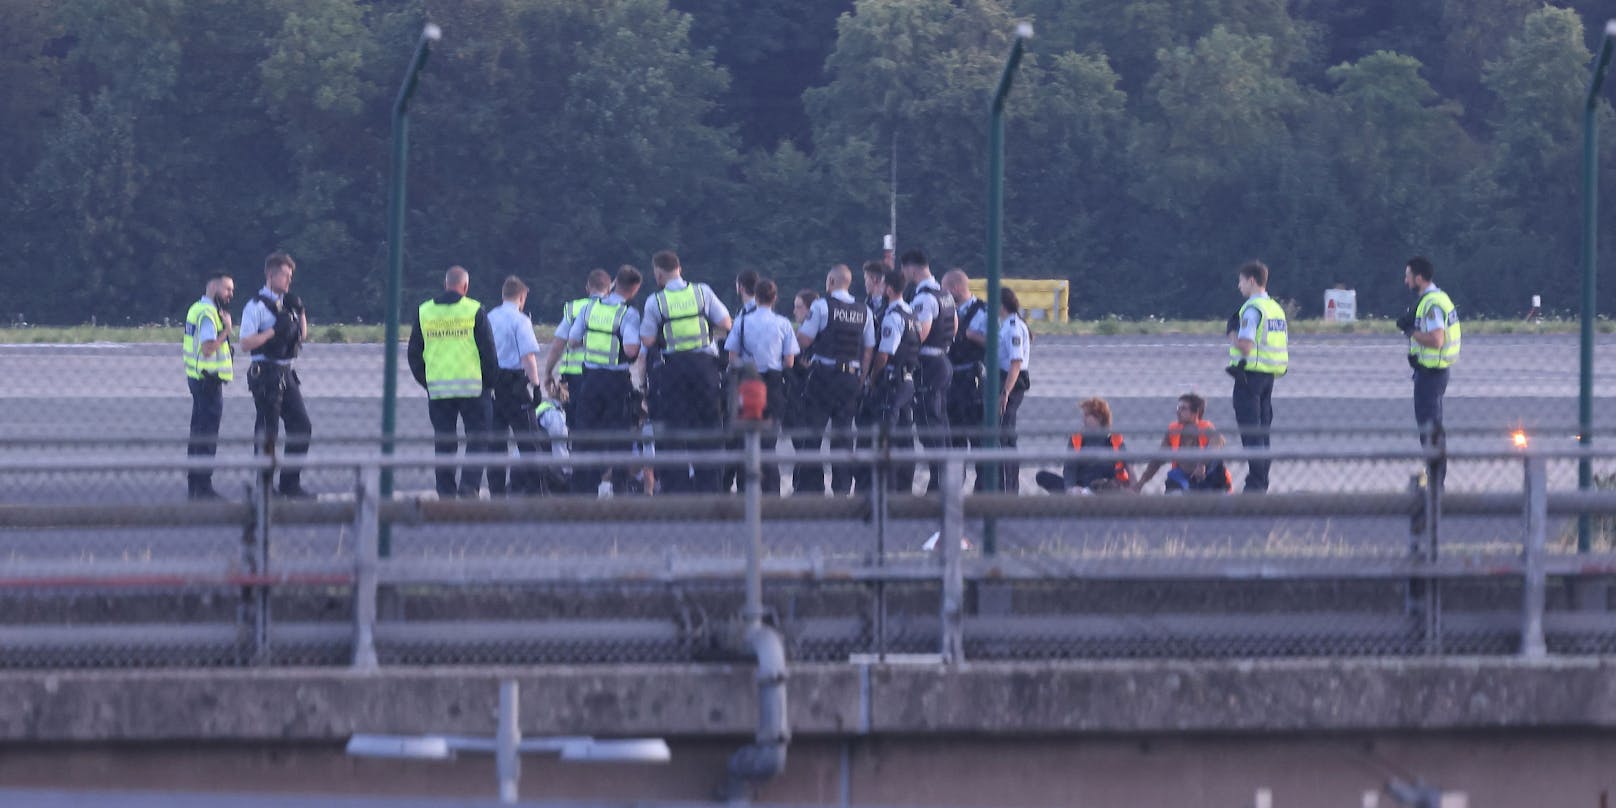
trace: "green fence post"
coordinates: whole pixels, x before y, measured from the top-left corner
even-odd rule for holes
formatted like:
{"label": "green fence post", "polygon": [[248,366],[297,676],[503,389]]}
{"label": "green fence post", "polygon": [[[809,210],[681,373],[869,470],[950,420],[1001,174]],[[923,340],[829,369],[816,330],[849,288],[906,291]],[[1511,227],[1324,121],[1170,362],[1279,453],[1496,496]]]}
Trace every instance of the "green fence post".
{"label": "green fence post", "polygon": [[[984,412],[983,425],[985,445],[988,449],[998,448],[1000,420],[999,403],[1000,389],[998,352],[1003,216],[1004,106],[1015,74],[1023,55],[1025,42],[1034,34],[1030,23],[1021,23],[1016,28],[1015,39],[990,107],[986,276],[987,298],[987,322],[985,368],[983,391]],[[984,554],[991,555],[997,551],[994,520],[985,520],[983,542]],[[987,491],[997,491],[1000,487],[1001,463],[989,464],[989,478],[983,488]]]}
{"label": "green fence post", "polygon": [[[431,44],[441,39],[441,28],[429,22],[424,27],[392,110],[391,173],[388,212],[388,283],[386,301],[384,379],[382,423],[382,453],[391,456],[394,451],[398,362],[397,352],[399,336],[403,265],[403,238],[405,218],[405,191],[407,167],[408,105],[417,85],[418,76],[429,56]],[[380,479],[380,498],[385,502],[393,494],[393,473],[391,468],[383,468]],[[380,526],[378,543],[379,557],[390,556],[390,525],[384,521]]]}
{"label": "green fence post", "polygon": [[[1599,51],[1594,61],[1585,100],[1584,121],[1583,184],[1582,293],[1580,332],[1579,441],[1584,448],[1592,445],[1592,397],[1595,323],[1596,319],[1597,212],[1599,185],[1597,154],[1597,97],[1612,57],[1613,44],[1616,40],[1616,18],[1607,23]],[[1585,554],[1591,550],[1591,516],[1584,512],[1578,519],[1578,551]],[[1578,460],[1578,490],[1590,490],[1593,484],[1591,461],[1585,457]]]}

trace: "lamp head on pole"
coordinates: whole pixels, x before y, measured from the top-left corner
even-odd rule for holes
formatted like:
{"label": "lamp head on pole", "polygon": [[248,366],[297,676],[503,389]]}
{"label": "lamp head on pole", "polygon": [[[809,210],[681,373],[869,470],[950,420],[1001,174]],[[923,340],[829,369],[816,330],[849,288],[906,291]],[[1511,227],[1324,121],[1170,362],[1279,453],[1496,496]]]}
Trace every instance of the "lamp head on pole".
{"label": "lamp head on pole", "polygon": [[[1024,40],[1033,38],[1034,32],[1032,23],[1028,22],[1022,22],[1017,24],[1015,31],[1016,37]],[[1611,25],[1616,26],[1616,20],[1613,20]]]}
{"label": "lamp head on pole", "polygon": [[440,26],[435,23],[427,23],[423,29],[422,36],[426,41],[436,42],[441,40],[442,34],[442,30]]}

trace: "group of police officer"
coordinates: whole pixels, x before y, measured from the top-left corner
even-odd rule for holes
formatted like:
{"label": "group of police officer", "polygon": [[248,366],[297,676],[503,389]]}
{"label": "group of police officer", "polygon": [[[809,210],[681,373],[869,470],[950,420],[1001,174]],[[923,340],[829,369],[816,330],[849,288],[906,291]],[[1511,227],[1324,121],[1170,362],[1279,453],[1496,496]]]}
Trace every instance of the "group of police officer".
{"label": "group of police officer", "polygon": [[[922,251],[864,264],[865,303],[853,298],[851,269],[839,264],[827,272],[823,297],[805,289],[796,296],[796,324],[776,312],[778,285],[747,270],[735,279],[743,310],[735,320],[711,286],[686,281],[677,254],[661,250],[651,260],[659,290],[635,308],[643,277],[633,266],[589,272],[585,297],[567,302],[542,371],[532,321],[524,311],[528,288],[514,276],[504,280],[501,305],[490,312],[468,295],[469,273],[457,265],[445,273],[443,293],[420,304],[407,355],[412,375],[427,392],[437,454],[454,455],[464,428],[468,453],[504,453],[511,436],[522,454],[547,451],[566,456],[574,429],[602,438],[590,448],[626,453],[651,422],[662,448],[696,453],[720,447],[714,437],[734,415],[735,379],[755,376],[766,392],[760,417],[790,430],[798,454],[816,453],[827,435],[833,450],[881,441],[894,445],[973,447],[979,433],[988,316],[999,316],[1000,412],[1004,444],[1014,447],[1016,414],[1030,384],[1030,336],[1013,290],[1004,289],[1001,312],[989,313],[958,268],[937,281]],[[284,422],[287,454],[306,454],[312,430],[294,363],[307,336],[308,316],[290,289],[296,263],[278,251],[264,260],[265,285],[243,309],[240,344],[252,355],[246,378],[254,399],[256,448],[271,453]],[[1266,292],[1269,268],[1254,260],[1238,269],[1238,286],[1245,300],[1228,327],[1233,406],[1245,448],[1268,447],[1274,382],[1288,370],[1288,328],[1284,310]],[[1424,443],[1440,445],[1448,370],[1458,357],[1462,334],[1452,300],[1434,284],[1432,262],[1416,256],[1405,267],[1405,284],[1420,297],[1398,324],[1409,339],[1416,417]],[[230,305],[234,280],[217,273],[187,314],[182,347],[192,404],[190,456],[214,457],[223,405],[222,386],[233,378]],[[629,490],[630,468],[573,468],[570,480],[556,471],[509,470],[497,464],[486,471],[491,494],[608,493]],[[668,492],[718,492],[734,485],[735,471],[696,456],[685,472],[661,477]],[[479,497],[486,469],[470,462],[436,470],[439,496]],[[842,495],[876,485],[868,468],[832,462],[831,491]],[[809,462],[793,467],[795,493],[824,494],[823,465]],[[187,478],[191,498],[216,498],[209,468],[193,466]],[[1269,487],[1269,462],[1251,461],[1243,490],[1259,494]],[[281,471],[278,492],[285,497],[308,497],[297,468]],[[899,465],[883,483],[892,491],[911,492],[916,469]],[[1000,488],[1018,491],[1019,466],[1003,464]],[[765,490],[780,492],[778,469],[765,468]],[[933,465],[927,490],[936,491],[942,475]],[[1444,467],[1432,464],[1432,483],[1441,485]],[[989,472],[979,466],[976,485],[982,490]]]}

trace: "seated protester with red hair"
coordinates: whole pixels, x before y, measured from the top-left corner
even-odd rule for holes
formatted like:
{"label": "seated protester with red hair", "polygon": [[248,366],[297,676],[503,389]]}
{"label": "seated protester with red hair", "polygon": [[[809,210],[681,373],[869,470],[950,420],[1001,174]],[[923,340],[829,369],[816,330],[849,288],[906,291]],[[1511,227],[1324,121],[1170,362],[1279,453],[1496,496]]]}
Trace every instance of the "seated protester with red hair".
{"label": "seated protester with red hair", "polygon": [[1123,461],[1093,455],[1124,450],[1125,444],[1122,436],[1109,431],[1113,416],[1108,402],[1095,396],[1079,404],[1083,415],[1083,431],[1070,435],[1070,443],[1074,451],[1080,453],[1081,457],[1066,461],[1062,475],[1047,471],[1039,471],[1035,478],[1039,486],[1052,493],[1089,493],[1105,491],[1132,491],[1130,472]]}
{"label": "seated protester with red hair", "polygon": [[[1176,420],[1170,425],[1161,443],[1162,448],[1176,451],[1185,446],[1203,449],[1225,447],[1225,440],[1212,423],[1205,419],[1205,399],[1193,393],[1188,393],[1178,398]],[[1228,492],[1232,486],[1232,479],[1222,460],[1183,466],[1174,461],[1168,473],[1165,486],[1165,493],[1183,493],[1195,491]],[[1161,460],[1155,460],[1150,462],[1134,486],[1135,490],[1141,490],[1165,462]]]}

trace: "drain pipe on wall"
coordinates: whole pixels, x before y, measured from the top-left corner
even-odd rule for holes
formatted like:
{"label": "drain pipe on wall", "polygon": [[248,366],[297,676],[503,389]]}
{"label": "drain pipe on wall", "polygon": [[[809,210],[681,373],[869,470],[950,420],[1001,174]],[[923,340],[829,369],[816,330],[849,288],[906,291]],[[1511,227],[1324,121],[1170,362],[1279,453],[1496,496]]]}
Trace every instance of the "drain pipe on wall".
{"label": "drain pipe on wall", "polygon": [[749,804],[753,789],[784,771],[790,734],[787,716],[787,667],[783,642],[778,632],[763,622],[762,581],[762,501],[760,447],[760,433],[755,427],[746,434],[746,517],[751,535],[748,547],[748,573],[744,618],[746,626],[744,640],[757,663],[758,723],[754,742],[736,752],[729,761],[727,779],[719,797],[732,806]]}

